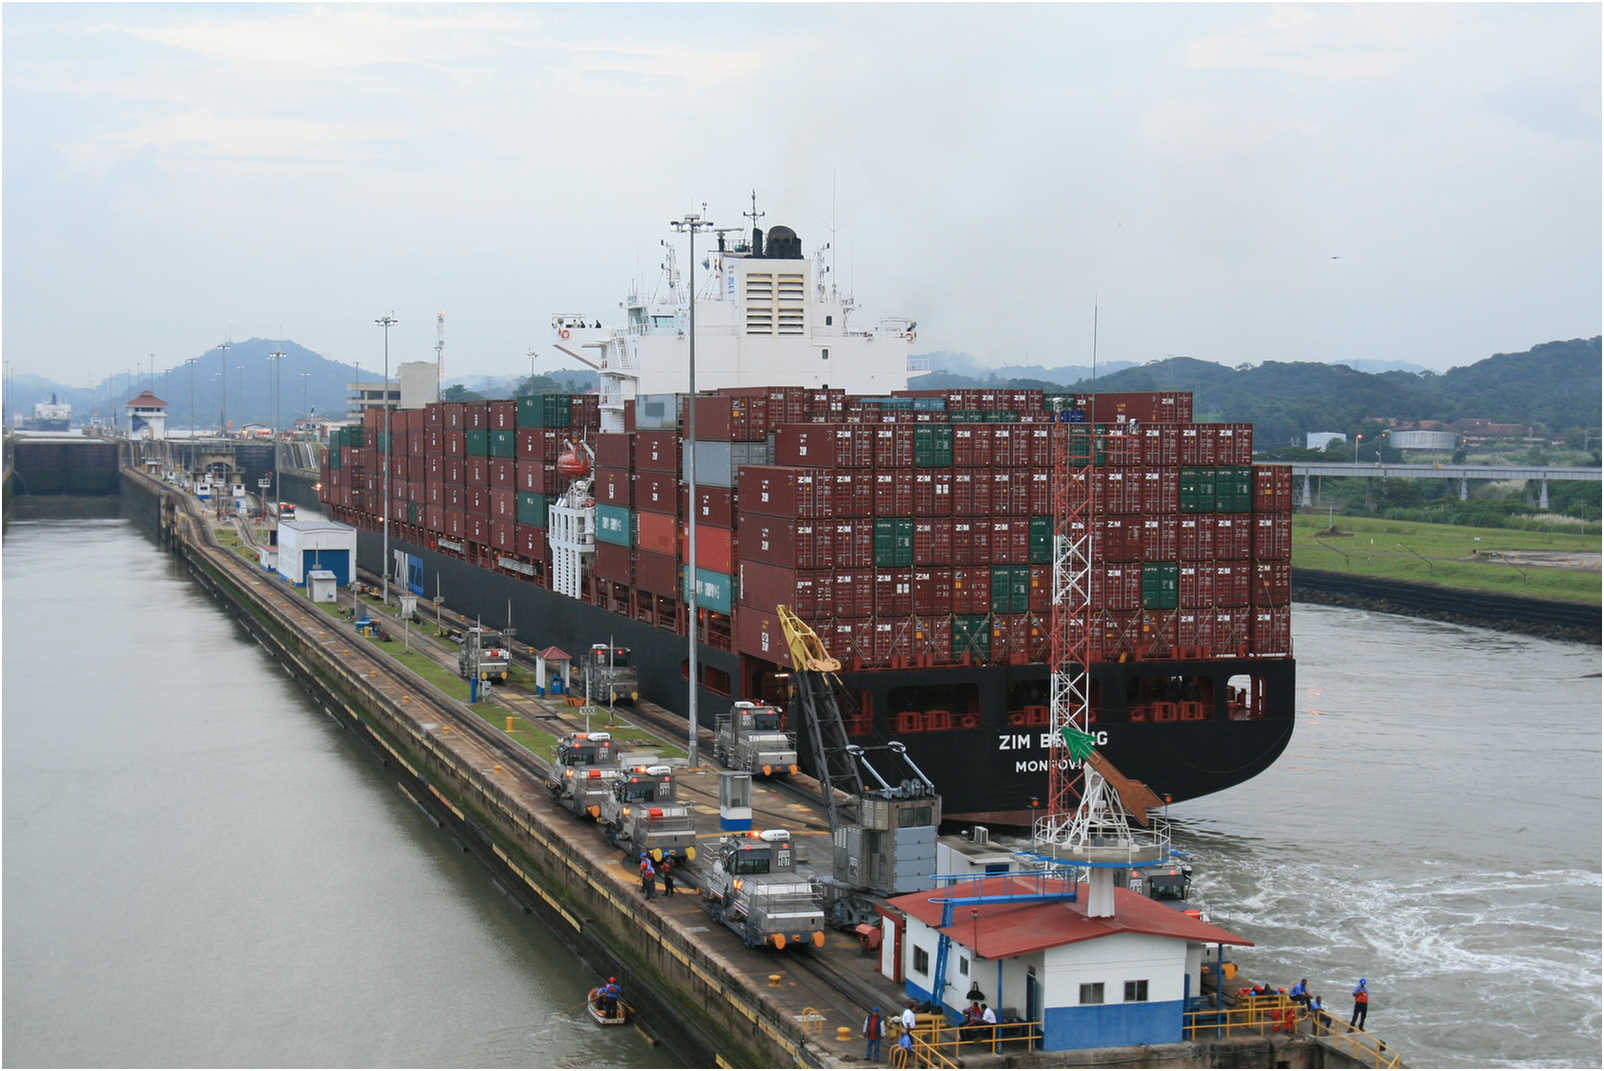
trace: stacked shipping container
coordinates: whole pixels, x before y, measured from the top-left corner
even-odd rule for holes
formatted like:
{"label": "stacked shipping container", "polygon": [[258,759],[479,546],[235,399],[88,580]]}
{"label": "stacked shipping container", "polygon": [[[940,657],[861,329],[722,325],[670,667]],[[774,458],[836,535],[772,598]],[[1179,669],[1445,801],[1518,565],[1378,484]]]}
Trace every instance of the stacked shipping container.
{"label": "stacked shipping container", "polygon": [[[564,484],[554,466],[566,440],[581,437],[595,444],[596,551],[587,596],[600,605],[683,631],[689,585],[696,586],[699,632],[709,643],[783,663],[773,606],[790,603],[844,663],[861,667],[1040,662],[1047,658],[1053,527],[1050,476],[1056,435],[1092,450],[1093,650],[1100,661],[1285,656],[1289,651],[1291,467],[1253,464],[1249,424],[1193,424],[1190,394],[1110,394],[1070,399],[1068,411],[1049,412],[1040,391],[905,391],[881,399],[783,387],[725,390],[695,399],[696,441],[690,442],[685,398],[646,396],[626,406],[626,434],[600,434],[595,395],[543,395],[490,403],[445,403],[392,414],[390,515],[415,541],[547,584],[546,508]],[[337,518],[376,528],[382,484],[380,416],[370,413],[364,426],[337,433],[326,458],[325,497]],[[694,458],[697,499],[689,502],[684,467]],[[696,562],[687,562],[690,525],[696,526]]]}

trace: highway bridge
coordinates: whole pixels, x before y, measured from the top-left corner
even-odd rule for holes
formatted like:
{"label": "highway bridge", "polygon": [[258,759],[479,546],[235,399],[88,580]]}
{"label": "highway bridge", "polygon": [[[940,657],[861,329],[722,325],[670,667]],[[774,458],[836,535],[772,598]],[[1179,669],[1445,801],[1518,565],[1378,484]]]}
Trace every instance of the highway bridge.
{"label": "highway bridge", "polygon": [[1328,476],[1400,479],[1457,479],[1459,483],[1459,499],[1468,499],[1468,485],[1470,480],[1503,481],[1540,481],[1538,507],[1546,509],[1549,505],[1549,483],[1563,481],[1600,481],[1604,474],[1602,468],[1546,465],[1506,466],[1471,464],[1434,464],[1430,466],[1374,462],[1292,462],[1294,478],[1302,477],[1301,506],[1312,506],[1314,498],[1312,491],[1313,478]]}

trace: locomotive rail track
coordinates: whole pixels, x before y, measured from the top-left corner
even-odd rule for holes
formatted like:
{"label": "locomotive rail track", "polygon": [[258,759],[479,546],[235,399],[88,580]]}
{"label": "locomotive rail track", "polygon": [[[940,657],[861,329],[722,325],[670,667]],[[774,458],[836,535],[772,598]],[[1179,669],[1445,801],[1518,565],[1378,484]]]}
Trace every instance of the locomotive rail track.
{"label": "locomotive rail track", "polygon": [[[312,608],[281,578],[255,568],[235,553],[219,545],[190,499],[187,505],[209,551],[209,560],[241,587],[268,585],[287,606],[279,607],[283,619],[325,649],[339,653],[345,665],[392,701],[404,697],[413,712],[450,729],[460,744],[469,737],[483,756],[473,762],[484,770],[496,765],[517,782],[507,793],[532,810],[571,816],[552,801],[545,786],[549,765],[461,703],[440,695],[428,682],[354,632],[352,626]],[[892,1006],[886,995],[831,962],[838,956],[861,956],[857,939],[831,932],[823,951],[806,945],[781,952],[755,952],[771,973],[797,972],[814,978],[821,986],[809,986],[815,1010],[832,1018],[855,1024],[869,1005]],[[631,718],[672,741],[684,727],[671,713],[647,705],[634,707]],[[813,813],[808,833],[829,833],[818,814],[819,800],[802,785],[779,778],[764,782],[781,794],[806,804]],[[454,671],[456,654],[432,636],[417,636],[432,660]],[[560,726],[565,731],[583,729],[581,718],[564,710],[542,719],[546,725]],[[753,811],[789,828],[798,829],[796,817],[755,805]],[[709,926],[710,940],[741,946],[740,937],[721,926]],[[700,886],[701,869],[693,862],[685,868],[687,894]],[[681,781],[686,790],[716,807],[716,791],[705,791]],[[441,620],[470,625],[467,620],[441,607]],[[533,666],[533,658],[515,653],[515,659]],[[598,830],[586,831],[600,840]]]}

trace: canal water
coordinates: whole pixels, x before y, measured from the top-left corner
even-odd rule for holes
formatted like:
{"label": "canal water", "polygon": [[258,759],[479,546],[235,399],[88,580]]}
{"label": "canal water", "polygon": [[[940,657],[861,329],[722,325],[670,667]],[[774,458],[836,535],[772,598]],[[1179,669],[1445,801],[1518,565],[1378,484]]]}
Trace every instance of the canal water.
{"label": "canal water", "polygon": [[[591,1030],[576,1007],[594,980],[547,930],[493,890],[483,869],[444,838],[249,639],[125,521],[13,519],[4,536],[4,1063],[12,1065],[656,1066],[670,1058],[633,1032]],[[1360,975],[1373,991],[1369,1027],[1414,1066],[1598,1065],[1600,1054],[1600,690],[1598,649],[1352,610],[1300,605],[1294,615],[1300,690],[1298,730],[1281,762],[1245,786],[1172,808],[1178,846],[1194,854],[1197,898],[1216,922],[1256,942],[1236,955],[1246,974],[1288,986],[1302,976],[1345,1018]]]}
{"label": "canal water", "polygon": [[28,517],[35,504],[18,498],[3,541],[4,872],[3,1061],[6,1066],[471,1066],[645,1067],[673,1060],[632,1029],[602,1031],[586,1019],[581,1004],[597,979],[550,931],[495,890],[487,871],[424,818],[374,762],[151,542],[122,519]]}

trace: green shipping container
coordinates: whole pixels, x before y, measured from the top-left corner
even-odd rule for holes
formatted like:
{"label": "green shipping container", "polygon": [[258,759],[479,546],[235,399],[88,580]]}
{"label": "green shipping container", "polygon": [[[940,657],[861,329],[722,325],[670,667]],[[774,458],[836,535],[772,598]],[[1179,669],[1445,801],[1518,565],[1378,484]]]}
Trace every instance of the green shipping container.
{"label": "green shipping container", "polygon": [[1052,560],[1053,527],[1052,518],[1047,516],[1032,516],[1029,522],[1029,560],[1031,564],[1050,564]]}
{"label": "green shipping container", "polygon": [[[1085,465],[1092,456],[1093,448],[1093,435],[1091,426],[1086,424],[1069,424],[1066,431],[1068,460],[1071,464]],[[1107,460],[1100,444],[1097,450],[1097,461],[1100,465]]]}
{"label": "green shipping container", "polygon": [[[732,582],[729,575],[698,568],[694,570],[696,587],[696,601],[699,608],[704,608],[727,614],[731,614],[732,600]],[[691,571],[687,569],[684,573],[685,582],[685,596],[688,602],[690,594],[689,582]]]}
{"label": "green shipping container", "polygon": [[365,427],[361,425],[356,425],[352,426],[348,426],[345,430],[346,437],[344,445],[356,447],[360,448],[365,445]]}
{"label": "green shipping container", "polygon": [[419,508],[417,504],[412,502],[407,502],[407,523],[413,525],[418,524]]}
{"label": "green shipping container", "polygon": [[381,457],[389,454],[392,450],[391,442],[392,436],[380,432],[376,434],[376,453]]}
{"label": "green shipping container", "polygon": [[548,526],[548,497],[542,494],[527,492],[519,492],[517,497],[516,514],[516,522],[520,525],[534,526],[544,528]]}
{"label": "green shipping container", "polygon": [[1027,566],[993,566],[991,570],[991,584],[990,609],[992,613],[1024,613],[1029,611],[1030,581],[1030,570]]}
{"label": "green shipping container", "polygon": [[465,431],[466,448],[465,452],[468,457],[489,457],[489,429],[479,429]]}
{"label": "green shipping container", "polygon": [[567,428],[571,426],[572,397],[568,394],[521,395],[517,399],[517,427]]}
{"label": "green shipping container", "polygon": [[952,429],[950,425],[917,425],[914,430],[914,461],[916,467],[927,468],[947,468],[953,465]]}
{"label": "green shipping container", "polygon": [[1214,512],[1216,507],[1216,474],[1214,468],[1181,468],[1179,475],[1179,510],[1183,513],[1207,513]]}
{"label": "green shipping container", "polygon": [[989,622],[989,615],[954,615],[952,619],[952,648],[954,656],[960,656],[966,653],[981,658],[990,659],[991,633]]}
{"label": "green shipping container", "polygon": [[328,452],[329,456],[329,465],[331,470],[340,470],[342,467],[341,456],[343,447],[331,440],[331,446]]}
{"label": "green shipping container", "polygon": [[1252,468],[1244,466],[1220,466],[1215,471],[1215,511],[1223,513],[1247,513],[1252,511]]}
{"label": "green shipping container", "polygon": [[912,566],[912,545],[914,524],[912,518],[879,518],[874,523],[875,566],[886,568]]}
{"label": "green shipping container", "polygon": [[1178,565],[1173,563],[1149,563],[1142,566],[1142,608],[1147,609],[1174,609],[1178,607]]}
{"label": "green shipping container", "polygon": [[597,529],[597,539],[602,542],[627,547],[633,545],[633,515],[628,508],[599,503],[596,507]]}
{"label": "green shipping container", "polygon": [[510,459],[516,457],[516,431],[512,429],[494,429],[490,431],[489,452],[491,457]]}

